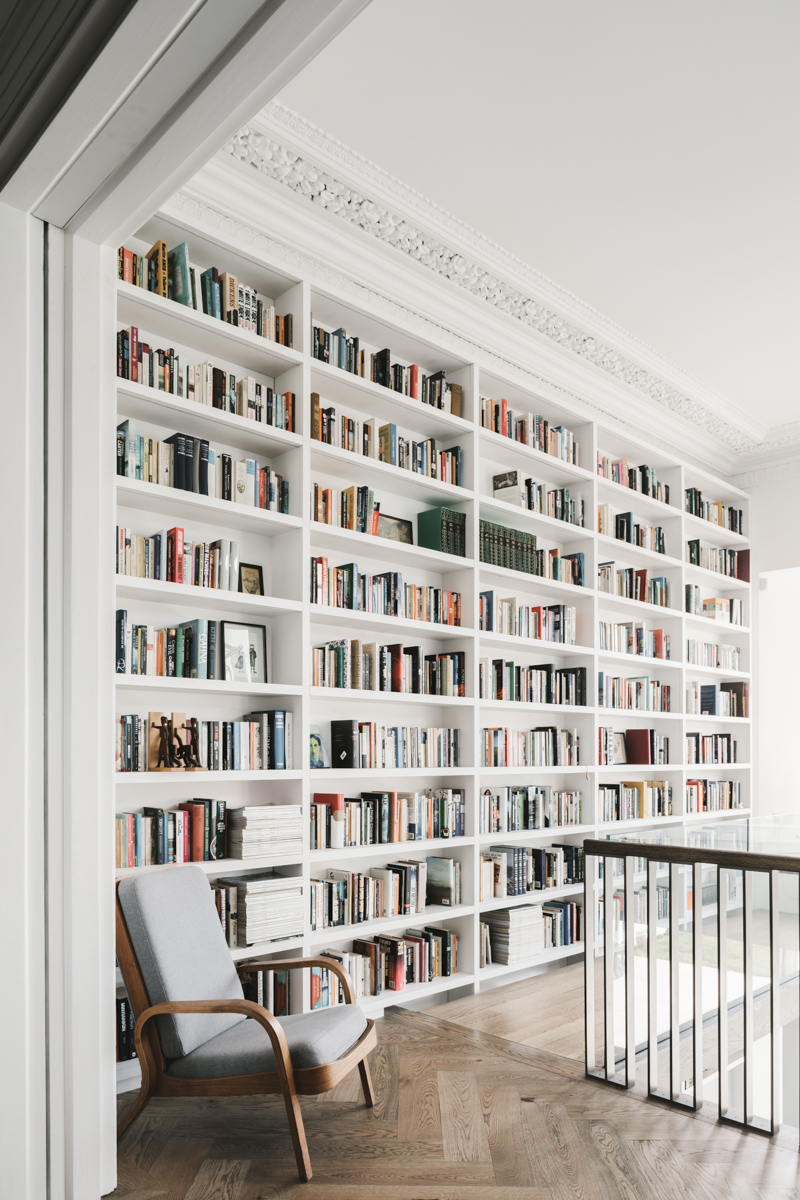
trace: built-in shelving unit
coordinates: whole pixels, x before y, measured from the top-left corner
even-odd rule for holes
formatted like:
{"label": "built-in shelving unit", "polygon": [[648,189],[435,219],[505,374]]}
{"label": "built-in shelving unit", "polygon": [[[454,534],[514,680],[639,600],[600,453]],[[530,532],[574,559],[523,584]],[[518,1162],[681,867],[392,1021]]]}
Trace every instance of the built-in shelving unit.
{"label": "built-in shelving unit", "polygon": [[[253,287],[294,318],[295,348],[290,350],[124,283],[117,284],[118,325],[137,324],[141,336],[198,362],[204,359],[296,395],[296,433],[287,433],[119,378],[116,393],[118,419],[134,418],[141,432],[160,439],[184,431],[270,462],[291,482],[290,516],[124,478],[117,479],[115,523],[145,535],[179,523],[194,540],[239,539],[242,560],[263,566],[265,597],[116,576],[116,603],[133,621],[165,626],[200,616],[257,621],[268,626],[268,685],[117,676],[116,713],[179,708],[192,715],[233,720],[281,696],[294,713],[295,759],[288,771],[114,774],[115,810],[130,812],[149,805],[172,807],[195,796],[224,798],[229,807],[272,801],[302,805],[307,822],[313,792],[465,787],[467,837],[316,852],[307,845],[291,864],[306,882],[331,865],[379,866],[396,858],[443,853],[461,862],[463,903],[413,916],[312,932],[308,913],[302,938],[235,949],[235,959],[349,947],[352,938],[434,922],[458,933],[458,974],[363,1001],[373,1016],[386,1004],[416,1003],[496,985],[512,974],[576,958],[583,944],[551,949],[513,966],[480,966],[480,913],[520,903],[581,897],[582,887],[559,888],[515,899],[478,901],[480,850],[494,843],[579,842],[620,828],[598,820],[597,790],[600,783],[667,779],[673,787],[673,816],[624,823],[624,830],[703,819],[685,811],[684,782],[690,778],[739,779],[742,787],[742,815],[750,810],[751,720],[686,715],[685,695],[688,681],[750,680],[750,584],[688,565],[685,542],[700,536],[704,545],[744,550],[748,539],[684,513],[684,488],[693,487],[744,510],[744,529],[749,530],[748,495],[654,448],[526,391],[495,370],[492,374],[369,310],[262,254],[254,252],[248,266]],[[336,636],[466,651],[466,697],[360,692],[311,686],[311,650]],[[335,717],[460,727],[463,765],[456,768],[311,770],[308,761],[309,726],[319,726],[330,751],[330,723]],[[463,624],[456,628],[310,604],[309,566],[312,555],[327,555],[331,568],[355,561],[363,571],[402,570],[404,580],[461,592]],[[310,439],[310,394],[330,403],[463,449],[464,487],[458,488]],[[312,522],[312,484],[324,480],[334,487],[368,483],[385,512],[411,520],[420,510],[445,504],[466,513],[467,554],[463,558]],[[309,352],[312,321],[358,333],[433,372],[443,367],[463,387],[462,417],[454,417],[314,359]],[[509,834],[485,834],[478,829],[479,797],[483,788],[539,782],[582,791],[581,825]],[[479,658],[587,667],[587,707],[577,708],[479,699]],[[542,546],[584,552],[585,587],[480,563],[478,517],[536,534]],[[580,766],[480,767],[480,729],[498,725],[521,730],[546,724],[579,731]],[[479,629],[479,594],[489,588],[528,604],[568,604],[577,607],[577,645],[520,638]],[[504,398],[516,412],[533,412],[573,430],[580,445],[580,466],[562,461],[480,427],[479,397]],[[492,475],[515,468],[535,479],[583,495],[586,527],[578,527],[493,499]],[[666,766],[597,766],[599,727],[621,730],[651,726],[670,738],[670,761]],[[646,675],[672,685],[671,713],[614,710],[597,706],[599,670],[626,677]],[[671,634],[670,661],[599,650],[599,622],[640,621]],[[610,561],[669,579],[669,607],[656,606],[597,590],[597,564]],[[599,503],[666,528],[668,555],[645,550],[595,532]],[[670,485],[669,505],[596,475],[597,452],[654,466]],[[684,736],[692,731],[734,733],[739,761],[728,765],[686,765]],[[698,584],[702,595],[743,599],[745,624],[739,627],[684,613],[687,583]],[[241,246],[226,247],[219,234],[188,226],[184,234],[197,265],[244,268]],[[687,663],[687,637],[740,647],[740,668],[732,672]],[[202,863],[210,879],[278,861]],[[132,247],[145,252],[161,229],[155,217]],[[136,1068],[123,1063],[117,1077],[129,1081]]]}

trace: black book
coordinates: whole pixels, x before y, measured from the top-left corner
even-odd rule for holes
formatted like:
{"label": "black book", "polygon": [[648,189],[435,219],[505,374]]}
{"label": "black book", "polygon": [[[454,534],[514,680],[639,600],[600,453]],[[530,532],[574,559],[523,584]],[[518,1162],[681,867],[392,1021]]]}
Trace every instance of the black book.
{"label": "black book", "polygon": [[223,453],[221,457],[222,461],[222,499],[230,501],[232,498],[232,463],[231,456]]}
{"label": "black book", "polygon": [[176,673],[176,630],[173,628],[167,630],[166,645],[166,675],[169,677],[175,677]]}
{"label": "black book", "polygon": [[383,349],[375,355],[376,373],[376,382],[385,387],[391,387],[391,353],[389,349]]}
{"label": "black book", "polygon": [[217,679],[217,630],[218,622],[215,620],[208,620],[207,647],[207,679],[212,680]]}
{"label": "black book", "polygon": [[331,724],[331,735],[332,743],[331,766],[341,768],[354,768],[359,766],[358,741],[359,736],[358,721],[344,720],[333,720]]}
{"label": "black book", "polygon": [[195,438],[193,445],[193,492],[208,496],[208,460],[209,444],[206,439]]}
{"label": "black book", "polygon": [[121,609],[116,611],[116,673],[125,673],[125,638],[127,619],[127,610]]}
{"label": "black book", "polygon": [[212,405],[214,408],[227,410],[228,406],[228,400],[226,392],[226,374],[224,370],[215,366],[212,370]]}

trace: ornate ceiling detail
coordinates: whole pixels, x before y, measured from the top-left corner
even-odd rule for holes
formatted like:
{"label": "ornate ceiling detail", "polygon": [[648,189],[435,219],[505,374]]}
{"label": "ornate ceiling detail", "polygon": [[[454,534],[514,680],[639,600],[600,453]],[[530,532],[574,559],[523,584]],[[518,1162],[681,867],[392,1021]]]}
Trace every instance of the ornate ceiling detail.
{"label": "ornate ceiling detail", "polygon": [[[337,290],[390,321],[414,330],[421,336],[451,349],[457,356],[509,377],[523,389],[549,396],[584,414],[586,420],[609,421],[609,412],[601,406],[544,377],[505,358],[482,344],[474,342],[398,303],[384,294],[365,287],[352,279],[285,244],[215,206],[189,183],[173,197],[165,208],[236,240],[241,244]],[[633,439],[642,438],[642,424],[615,416],[611,419],[615,425],[627,429]],[[646,434],[649,441],[671,455],[675,447],[650,431]],[[704,469],[709,465],[683,447],[683,457]]]}
{"label": "ornate ceiling detail", "polygon": [[[772,438],[760,443],[697,399],[689,396],[540,301],[532,297],[399,214],[253,128],[245,127],[223,148],[226,152],[330,213],[405,254],[423,266],[454,283],[648,397],[651,401],[693,423],[738,455],[756,454],[772,445]],[[273,104],[268,112],[295,131],[301,125],[305,136],[329,152],[334,152],[349,166],[360,166],[362,174],[370,170],[384,182],[390,177],[297,116]],[[427,202],[411,190],[392,180],[405,202],[419,212]],[[494,247],[500,256],[519,266],[512,257]],[[800,428],[786,442],[800,441]],[[481,236],[468,230],[474,243]],[[460,233],[468,229],[459,223]]]}

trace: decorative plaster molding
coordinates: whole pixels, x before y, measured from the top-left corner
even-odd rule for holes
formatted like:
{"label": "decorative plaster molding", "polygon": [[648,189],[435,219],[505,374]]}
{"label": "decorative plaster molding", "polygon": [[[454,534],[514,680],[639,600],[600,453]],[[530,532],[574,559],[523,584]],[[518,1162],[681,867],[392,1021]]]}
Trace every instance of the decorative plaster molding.
{"label": "decorative plaster molding", "polygon": [[[253,127],[246,127],[224,147],[224,151],[326,210],[412,258],[416,262],[451,281],[648,397],[657,404],[689,421],[738,455],[756,455],[773,447],[771,430],[762,441],[746,433],[705,403],[687,395],[597,337],[445,243],[307,159],[282,146]],[[272,104],[264,112],[328,153],[334,153],[344,163],[385,186],[388,179],[403,202],[420,213],[433,207],[423,198],[282,106]],[[447,218],[463,236],[481,244],[518,273],[524,265],[455,219]],[[800,426],[780,430],[783,445],[800,442]]]}
{"label": "decorative plaster molding", "polygon": [[[505,377],[521,388],[560,401],[586,419],[616,426],[636,440],[644,439],[672,456],[676,451],[675,445],[643,428],[641,423],[624,419],[585,397],[500,355],[485,345],[471,340],[372,289],[329,267],[211,203],[203,191],[202,184],[190,182],[162,208],[167,215],[174,215],[220,234],[246,248],[268,257],[275,263],[338,291],[344,296],[388,320],[453,351],[455,355]],[[708,469],[708,463],[682,447],[680,456],[703,469]]]}
{"label": "decorative plaster molding", "polygon": [[759,467],[732,475],[729,482],[745,491],[761,485],[775,483],[800,477],[800,455],[791,461],[778,464]]}

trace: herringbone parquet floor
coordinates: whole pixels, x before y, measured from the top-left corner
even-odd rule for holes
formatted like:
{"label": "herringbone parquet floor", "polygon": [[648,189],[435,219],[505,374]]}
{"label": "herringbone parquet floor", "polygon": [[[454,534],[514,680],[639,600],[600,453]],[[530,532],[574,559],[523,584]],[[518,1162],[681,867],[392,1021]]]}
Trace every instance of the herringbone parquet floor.
{"label": "herringbone parquet floor", "polygon": [[[419,1014],[393,1009],[379,1024],[379,1046],[371,1058],[378,1107],[364,1109],[356,1071],[331,1094],[301,1102],[315,1178],[308,1185],[298,1182],[281,1099],[276,1097],[187,1101],[154,1100],[120,1145],[118,1199],[123,1200],[410,1200],[800,1200],[800,1161],[796,1149],[665,1108],[584,1078],[576,1026],[571,1040],[564,1032],[581,1004],[577,979],[561,971],[558,989],[531,981]],[[507,1038],[527,1032],[529,1040],[548,1040],[558,1053]],[[132,1100],[120,1096],[121,1111]]]}

